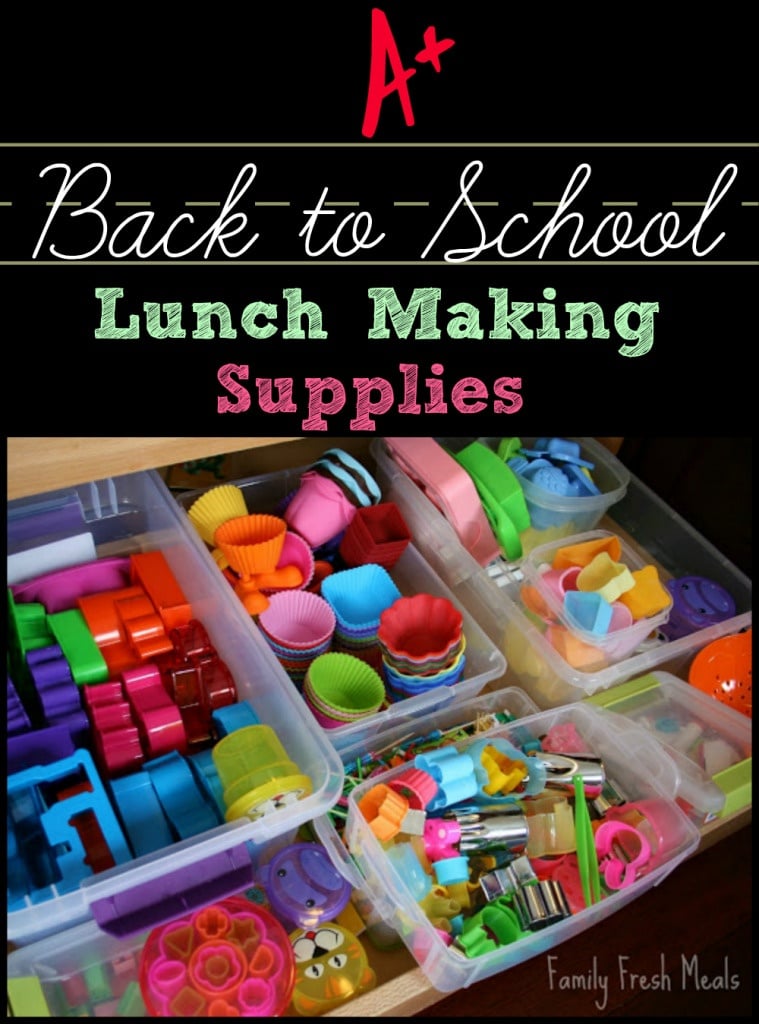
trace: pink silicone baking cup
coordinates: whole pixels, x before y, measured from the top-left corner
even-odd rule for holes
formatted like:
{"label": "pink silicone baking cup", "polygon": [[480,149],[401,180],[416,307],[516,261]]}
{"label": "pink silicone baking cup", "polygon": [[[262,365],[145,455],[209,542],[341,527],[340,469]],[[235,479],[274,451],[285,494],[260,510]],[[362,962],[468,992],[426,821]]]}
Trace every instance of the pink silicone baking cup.
{"label": "pink silicone baking cup", "polygon": [[290,566],[295,566],[300,573],[302,579],[298,586],[289,588],[277,587],[261,587],[263,593],[270,595],[282,589],[307,589],[314,576],[315,561],[312,548],[302,537],[290,530],[287,530],[276,569],[280,570]]}
{"label": "pink silicone baking cup", "polygon": [[316,648],[330,640],[334,632],[336,621],[333,609],[323,597],[306,590],[283,590],[270,595],[268,608],[261,612],[258,618],[259,627],[281,647],[293,651],[304,651]]}

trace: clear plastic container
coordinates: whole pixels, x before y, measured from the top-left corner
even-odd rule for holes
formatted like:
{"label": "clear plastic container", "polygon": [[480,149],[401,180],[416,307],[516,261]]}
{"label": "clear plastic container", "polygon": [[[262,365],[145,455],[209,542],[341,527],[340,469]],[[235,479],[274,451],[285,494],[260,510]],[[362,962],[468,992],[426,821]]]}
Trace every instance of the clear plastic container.
{"label": "clear plastic container", "polygon": [[[504,971],[573,938],[626,905],[662,881],[672,870],[695,850],[699,841],[699,831],[670,796],[679,786],[679,774],[675,763],[645,730],[621,717],[581,702],[528,716],[511,725],[498,726],[483,735],[455,744],[461,752],[474,741],[498,736],[520,746],[527,736],[537,740],[554,726],[573,725],[591,752],[602,759],[607,781],[630,801],[655,801],[659,811],[661,845],[648,870],[634,881],[564,919],[471,959],[443,939],[416,900],[408,879],[399,872],[383,844],[374,833],[359,808],[359,801],[377,783],[370,778],[350,792],[345,835],[349,850],[379,912],[396,931],[433,986],[443,992],[453,992]],[[407,769],[402,765],[379,777],[385,784]]]}
{"label": "clear plastic container", "polygon": [[[386,752],[414,737],[422,737],[459,728],[488,716],[500,713],[517,720],[539,712],[537,706],[519,687],[504,687],[498,690],[483,693],[429,713],[417,716],[411,715],[401,720],[392,720],[375,738],[371,749],[378,752]],[[325,814],[315,819],[312,825],[315,835],[329,853],[333,863],[351,885],[354,892],[353,901],[365,921],[370,938],[381,948],[398,944],[401,939],[376,908],[373,899],[329,814]],[[357,759],[363,759],[368,752],[365,742],[360,741],[347,744],[341,752],[347,775],[355,771]]]}
{"label": "clear plastic container", "polygon": [[236,684],[238,700],[248,702],[262,724],[270,726],[301,772],[311,780],[312,792],[254,820],[239,818],[85,878],[73,891],[55,892],[39,902],[23,899],[8,912],[8,939],[19,946],[94,917],[100,929],[121,935],[175,916],[178,904],[184,908],[239,891],[250,872],[250,849],[280,837],[292,837],[301,825],[330,808],[342,792],[344,771],[335,749],[320,730],[313,729],[312,719],[274,656],[210,559],[205,547],[157,473],[151,471],[124,475],[14,501],[8,504],[8,554],[28,556],[41,545],[60,545],[64,552],[71,539],[86,536],[97,558],[161,550],[195,617],[203,624],[220,658],[225,662]]}
{"label": "clear plastic container", "polygon": [[650,732],[677,764],[681,776],[676,800],[699,826],[752,804],[752,723],[748,717],[710,697],[668,672],[654,671],[590,698],[589,702],[624,716]]}
{"label": "clear plastic container", "polygon": [[35,1017],[98,1016],[143,1018],[148,1016],[139,985],[139,961],[150,930],[139,932],[127,938],[119,938],[104,933],[93,920],[62,930],[11,952],[7,960],[7,989],[9,1008],[14,1016]]}
{"label": "clear plastic container", "polygon": [[598,527],[618,533],[643,561],[655,563],[663,580],[695,574],[713,580],[731,594],[737,610],[733,616],[671,641],[662,636],[647,638],[626,657],[606,667],[584,672],[571,666],[547,641],[544,634],[523,606],[519,596],[524,577],[521,565],[498,559],[482,568],[463,546],[448,521],[389,455],[382,439],[376,439],[370,444],[376,467],[376,477],[385,494],[396,502],[412,531],[415,542],[427,560],[504,653],[509,664],[504,683],[520,686],[542,708],[555,707],[582,699],[657,668],[687,679],[688,667],[698,652],[711,641],[749,628],[752,621],[752,582],[703,536],[632,473],[624,496],[599,521]]}
{"label": "clear plastic container", "polygon": [[642,570],[647,563],[623,540],[611,531],[595,530],[540,545],[533,549],[523,562],[521,567],[525,578],[520,594],[523,605],[529,607],[524,587],[531,586],[537,591],[538,598],[548,615],[581,644],[584,655],[583,669],[590,670],[604,668],[625,658],[667,621],[673,600],[655,574],[657,584],[668,598],[666,607],[648,616],[629,621],[629,626],[597,632],[581,627],[569,612],[561,594],[547,583],[555,557],[565,547],[598,543],[602,544],[618,542],[621,554],[610,561],[627,569],[631,575]]}
{"label": "clear plastic container", "polygon": [[[502,678],[507,668],[505,657],[466,608],[429,564],[413,542],[408,544],[399,558],[388,571],[393,582],[403,597],[425,592],[452,601],[463,614],[463,633],[466,639],[464,671],[456,683],[431,688],[426,692],[397,701],[377,712],[345,725],[321,730],[339,752],[354,744],[363,743],[397,721],[406,722],[413,717],[477,695],[489,684]],[[307,467],[299,467],[230,482],[242,491],[249,512],[275,512],[298,486],[300,478]],[[186,491],[175,496],[181,509],[188,510],[204,491]],[[293,682],[285,675],[290,683],[290,689],[301,702],[312,723],[315,721]],[[214,565],[208,553],[209,566]],[[193,528],[188,518],[187,527]]]}
{"label": "clear plastic container", "polygon": [[[7,961],[7,992],[9,1011],[16,1017],[100,1017],[111,1018],[255,1016],[270,1018],[293,1015],[289,994],[295,967],[288,954],[289,935],[294,926],[275,905],[266,870],[281,851],[286,858],[289,844],[300,845],[300,840],[282,837],[254,847],[248,844],[250,877],[249,887],[222,899],[209,898],[207,906],[179,905],[169,921],[121,937],[104,932],[94,920],[66,928],[10,952]],[[248,985],[233,982],[221,996],[211,994],[243,967],[248,960]],[[232,913],[241,926],[228,931],[225,915]],[[164,945],[158,935],[165,927],[175,938]],[[306,899],[307,887],[296,887],[296,901]],[[174,1012],[155,1012],[160,1008]]]}
{"label": "clear plastic container", "polygon": [[[574,497],[558,494],[519,474],[518,476],[531,522],[529,527],[520,533],[523,558],[535,547],[553,540],[594,529],[605,513],[625,496],[630,477],[629,471],[610,451],[593,438],[560,438],[577,446],[579,459],[593,467],[587,471],[599,493]],[[494,437],[475,438],[437,438],[438,442],[454,454],[476,439],[495,452],[502,438]],[[521,448],[535,451],[537,443],[551,439],[520,438]]]}

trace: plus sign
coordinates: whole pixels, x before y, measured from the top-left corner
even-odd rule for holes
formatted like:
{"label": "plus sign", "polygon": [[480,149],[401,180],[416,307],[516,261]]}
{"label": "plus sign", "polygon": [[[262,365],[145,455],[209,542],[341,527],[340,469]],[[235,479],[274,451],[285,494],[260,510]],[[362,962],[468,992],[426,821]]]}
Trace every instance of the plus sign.
{"label": "plus sign", "polygon": [[[368,93],[361,133],[369,139],[373,136],[377,126],[382,105],[385,99],[394,93],[398,95],[407,127],[413,126],[414,119],[408,82],[418,71],[414,68],[405,68],[386,15],[381,9],[375,7],[372,12],[371,62]],[[436,71],[441,72],[439,56],[454,45],[454,40],[449,38],[438,40],[435,27],[430,25],[423,34],[424,47],[416,55],[415,60],[420,63],[429,62]],[[391,65],[392,77],[388,82],[385,78],[386,61]]]}
{"label": "plus sign", "polygon": [[439,55],[451,48],[454,44],[454,40],[448,38],[438,41],[436,35],[436,30],[434,26],[429,26],[425,31],[423,36],[424,48],[416,54],[415,60],[420,63],[429,61],[438,73],[441,69]]}

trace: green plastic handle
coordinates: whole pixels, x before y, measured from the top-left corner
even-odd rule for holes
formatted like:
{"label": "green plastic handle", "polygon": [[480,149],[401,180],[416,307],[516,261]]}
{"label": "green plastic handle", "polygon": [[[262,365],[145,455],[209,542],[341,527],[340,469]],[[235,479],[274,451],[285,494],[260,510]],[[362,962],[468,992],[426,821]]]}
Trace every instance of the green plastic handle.
{"label": "green plastic handle", "polygon": [[481,442],[475,440],[453,456],[471,476],[479,495],[488,520],[505,554],[513,560],[522,556],[522,548],[520,533],[530,527],[530,518],[519,478],[491,449]]}
{"label": "green plastic handle", "polygon": [[600,875],[594,837],[586,800],[583,779],[578,776],[574,778],[575,800],[575,824],[577,859],[586,907],[590,906],[601,899]]}

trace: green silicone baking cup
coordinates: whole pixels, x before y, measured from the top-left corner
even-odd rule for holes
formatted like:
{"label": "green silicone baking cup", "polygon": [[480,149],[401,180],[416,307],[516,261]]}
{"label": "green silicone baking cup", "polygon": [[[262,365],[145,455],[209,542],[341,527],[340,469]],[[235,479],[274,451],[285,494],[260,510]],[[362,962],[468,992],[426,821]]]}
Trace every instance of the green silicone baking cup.
{"label": "green silicone baking cup", "polygon": [[384,683],[380,675],[366,662],[352,655],[341,652],[327,652],[314,659],[308,670],[308,686],[316,704],[327,714],[338,712],[334,717],[370,714],[378,709],[385,697]]}

